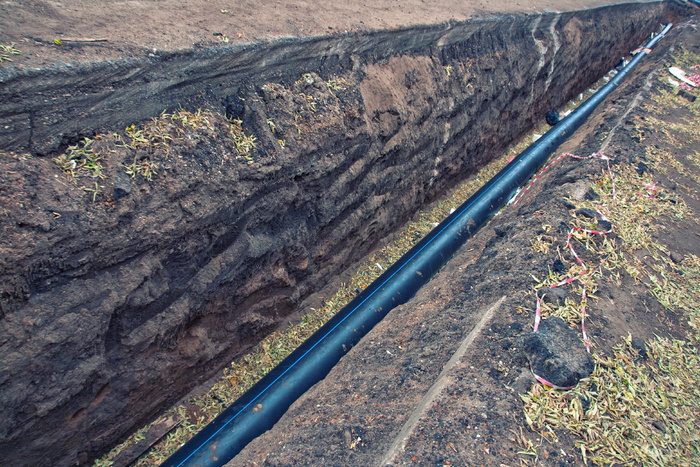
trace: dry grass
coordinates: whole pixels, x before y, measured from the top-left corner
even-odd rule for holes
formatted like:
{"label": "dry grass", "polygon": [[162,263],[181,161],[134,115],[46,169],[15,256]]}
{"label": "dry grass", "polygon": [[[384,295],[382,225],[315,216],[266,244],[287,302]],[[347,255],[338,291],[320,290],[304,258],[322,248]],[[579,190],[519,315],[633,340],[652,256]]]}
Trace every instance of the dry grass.
{"label": "dry grass", "polygon": [[[606,280],[619,286],[622,275],[627,274],[646,286],[649,292],[661,305],[683,317],[690,327],[685,341],[659,338],[646,343],[646,357],[633,347],[630,336],[614,347],[611,356],[595,355],[596,371],[571,391],[549,390],[538,384],[523,398],[525,416],[530,428],[554,444],[565,431],[575,436],[582,462],[603,465],[687,466],[700,464],[700,353],[698,349],[700,313],[700,258],[687,254],[680,265],[673,263],[666,247],[655,241],[655,234],[666,224],[692,217],[693,213],[681,199],[657,185],[651,172],[638,173],[633,167],[617,166],[615,177],[618,198],[613,201],[610,176],[604,175],[595,184],[601,199],[594,204],[613,222],[617,239],[606,238],[596,243],[586,243],[587,253],[598,258],[598,271],[590,277],[594,281]],[[700,144],[700,135],[695,122],[700,113],[700,104],[691,104],[671,93],[666,83],[653,102],[645,107],[658,117],[636,118],[634,123],[642,140],[651,125],[674,153],[648,147],[644,160],[654,173],[667,174],[674,172],[697,179],[697,170],[689,173],[673,154],[688,154],[690,144]],[[528,462],[537,461],[537,446],[521,432],[518,439]],[[566,306],[546,311],[552,314],[578,319],[568,301]],[[669,123],[670,108],[687,107],[687,119],[675,119]],[[700,58],[684,53],[680,64],[700,63]],[[685,156],[692,164],[696,156]],[[534,245],[540,252],[544,247],[539,243]]]}
{"label": "dry grass", "polygon": [[614,348],[612,357],[596,356],[596,370],[571,391],[549,390],[538,384],[523,398],[526,418],[530,427],[552,443],[557,443],[559,430],[565,430],[579,438],[575,443],[583,462],[590,461],[597,465],[630,465],[679,466],[696,464],[700,454],[700,387],[696,384],[700,377],[700,354],[697,348],[679,340],[659,339],[648,342],[646,347],[647,359],[640,358],[629,337]]}

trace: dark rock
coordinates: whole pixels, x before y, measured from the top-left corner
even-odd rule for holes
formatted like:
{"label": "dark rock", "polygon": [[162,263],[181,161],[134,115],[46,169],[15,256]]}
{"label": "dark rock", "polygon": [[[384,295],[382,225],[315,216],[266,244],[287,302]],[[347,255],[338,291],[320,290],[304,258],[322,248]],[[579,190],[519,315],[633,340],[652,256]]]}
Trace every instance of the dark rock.
{"label": "dark rock", "polygon": [[551,304],[555,306],[561,306],[565,305],[565,300],[569,294],[565,290],[559,287],[547,289],[544,294],[543,300],[547,303]]}
{"label": "dark rock", "polygon": [[565,265],[560,259],[557,259],[553,262],[552,267],[552,271],[557,274],[561,274],[566,273],[567,269]]}
{"label": "dark rock", "polygon": [[537,381],[532,374],[532,372],[527,369],[522,369],[520,375],[509,385],[519,394],[524,394],[528,393],[533,384]]}
{"label": "dark rock", "polygon": [[569,225],[568,225],[564,222],[560,222],[560,223],[557,228],[557,231],[561,233],[568,233],[570,230],[571,229]]}
{"label": "dark rock", "polygon": [[663,433],[665,433],[666,432],[665,425],[662,421],[654,421],[653,423],[652,421],[652,426]]}
{"label": "dark rock", "polygon": [[594,210],[586,208],[581,208],[576,211],[576,214],[588,218],[593,219],[597,217],[597,213]]}
{"label": "dark rock", "polygon": [[510,230],[510,226],[508,226],[504,228],[502,227],[495,227],[494,229],[494,233],[499,237],[505,237],[509,231]]}
{"label": "dark rock", "polygon": [[567,209],[576,209],[576,205],[573,203],[567,200],[563,200],[562,203]]}
{"label": "dark rock", "polygon": [[576,385],[579,380],[589,375],[594,370],[594,362],[581,340],[580,333],[574,331],[561,319],[556,317],[542,320],[538,331],[527,334],[522,338],[521,343],[525,355],[531,366],[533,372],[553,384],[560,387],[570,387]]}
{"label": "dark rock", "polygon": [[680,96],[684,98],[690,102],[695,102],[696,98],[698,97],[682,89],[678,91],[678,96]]}
{"label": "dark rock", "polygon": [[639,356],[644,360],[648,359],[648,354],[646,348],[645,341],[638,337],[636,337],[632,339],[631,344],[632,348],[636,350],[637,351]]}
{"label": "dark rock", "polygon": [[646,173],[653,173],[653,169],[650,168],[647,164],[643,162],[639,162],[637,165],[636,169],[635,169],[638,174],[642,175]]}
{"label": "dark rock", "polygon": [[114,177],[114,199],[117,200],[125,197],[131,194],[132,190],[131,181],[129,177],[126,173],[121,172],[117,172]]}
{"label": "dark rock", "polygon": [[585,193],[584,198],[585,199],[590,201],[594,201],[600,199],[600,195],[599,195],[591,188]]}
{"label": "dark rock", "polygon": [[683,260],[683,255],[680,254],[676,252],[671,252],[670,255],[671,260],[675,263],[678,264],[680,264]]}
{"label": "dark rock", "polygon": [[606,232],[611,230],[612,228],[612,223],[606,220],[600,219],[598,222],[599,229]]}

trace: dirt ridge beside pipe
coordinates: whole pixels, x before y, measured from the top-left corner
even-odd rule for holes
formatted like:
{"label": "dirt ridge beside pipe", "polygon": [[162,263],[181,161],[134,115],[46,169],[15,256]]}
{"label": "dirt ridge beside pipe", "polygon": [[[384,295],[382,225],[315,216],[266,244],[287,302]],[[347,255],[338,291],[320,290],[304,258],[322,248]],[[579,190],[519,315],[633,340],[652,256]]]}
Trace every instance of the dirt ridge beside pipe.
{"label": "dirt ridge beside pipe", "polygon": [[[113,134],[103,135],[93,148],[102,151],[105,179],[68,179],[49,157],[2,156],[0,209],[2,213],[0,317],[3,372],[0,380],[3,426],[0,453],[27,465],[85,463],[212,374],[291,314],[303,299],[358,260],[420,207],[495,155],[549,110],[582,90],[652,30],[668,12],[663,4],[627,5],[539,17],[508,17],[502,29],[497,22],[477,22],[468,40],[451,39],[438,45],[419,37],[425,48],[383,56],[338,57],[348,68],[301,69],[297,62],[264,86],[262,75],[247,86],[221,85],[226,92],[236,90],[246,103],[230,110],[239,113],[246,131],[258,135],[259,147],[249,160],[240,154],[231,138],[230,122],[215,112],[206,115],[208,123],[177,137],[167,154],[160,149],[124,147]],[[158,165],[153,181],[124,177],[124,164],[144,159]],[[347,79],[347,89],[334,92],[326,85],[333,76]],[[176,91],[198,89],[197,99],[206,100],[208,89],[199,89],[191,78]],[[38,89],[53,109],[52,91]],[[226,67],[215,72],[216,79],[225,80]],[[8,104],[20,108],[20,94]],[[603,56],[595,51],[608,50],[612,56]],[[270,119],[280,132],[273,134]]]}

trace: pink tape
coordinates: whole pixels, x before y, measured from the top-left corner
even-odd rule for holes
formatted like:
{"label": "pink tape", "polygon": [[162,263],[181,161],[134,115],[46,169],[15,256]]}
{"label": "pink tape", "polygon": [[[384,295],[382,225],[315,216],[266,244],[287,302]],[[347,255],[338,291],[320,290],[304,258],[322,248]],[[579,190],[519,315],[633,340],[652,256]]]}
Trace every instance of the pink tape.
{"label": "pink tape", "polygon": [[510,202],[511,206],[517,204],[541,176],[545,172],[554,164],[562,159],[566,156],[569,156],[578,159],[588,159],[597,158],[606,161],[608,173],[611,180],[612,186],[613,200],[616,200],[616,189],[610,165],[610,161],[609,157],[601,153],[594,153],[588,156],[579,156],[569,153],[562,153],[551,161],[543,168],[534,175],[529,183],[520,192],[515,195],[514,201]]}
{"label": "pink tape", "polygon": [[[574,232],[581,232],[593,235],[607,235],[613,231],[612,224],[604,215],[603,213],[598,210],[596,212],[600,219],[608,223],[611,227],[605,231],[600,231],[578,227],[572,227],[567,236],[566,245],[577,262],[584,270],[577,275],[563,280],[555,284],[548,286],[548,288],[556,288],[573,282],[592,272],[586,265],[577,253],[571,242]],[[612,187],[613,201],[616,201],[616,187],[610,165],[610,159],[602,153],[594,153],[589,156],[583,157],[568,153],[563,153],[553,160],[542,169],[519,195],[517,199],[511,204],[516,204],[539,178],[543,172],[553,164],[567,155],[579,159],[589,159],[596,158],[606,161],[608,173],[611,181]],[[584,343],[588,352],[590,353],[590,341],[585,327],[587,300],[587,290],[584,284],[582,289],[581,300],[581,330]],[[536,304],[535,319],[533,328],[533,332],[537,332],[541,321],[541,304],[542,299],[536,292]],[[560,390],[568,390],[574,387],[560,387],[555,385],[543,378],[533,372],[536,380],[545,385]],[[652,186],[647,184],[647,189],[650,190]],[[657,187],[653,185],[653,191]]]}

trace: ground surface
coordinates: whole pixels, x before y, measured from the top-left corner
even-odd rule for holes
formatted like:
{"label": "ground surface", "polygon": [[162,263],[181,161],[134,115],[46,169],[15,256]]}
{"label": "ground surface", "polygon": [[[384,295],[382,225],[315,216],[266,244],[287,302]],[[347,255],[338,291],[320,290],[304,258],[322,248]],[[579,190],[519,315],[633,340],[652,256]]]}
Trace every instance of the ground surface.
{"label": "ground surface", "polygon": [[[437,23],[503,13],[577,10],[610,4],[608,0],[561,0],[481,1],[439,0],[435,1],[407,0],[348,1],[332,2],[275,0],[262,3],[251,0],[238,1],[222,0],[195,2],[185,0],[105,1],[72,0],[56,1],[32,0],[28,1],[3,1],[0,5],[0,44],[14,43],[24,54],[13,58],[18,65],[35,67],[60,62],[123,58],[146,55],[154,49],[169,50],[250,43],[286,37],[309,36]],[[69,39],[107,39],[103,42],[77,41]],[[62,41],[62,45],[55,44],[54,39]]]}

